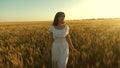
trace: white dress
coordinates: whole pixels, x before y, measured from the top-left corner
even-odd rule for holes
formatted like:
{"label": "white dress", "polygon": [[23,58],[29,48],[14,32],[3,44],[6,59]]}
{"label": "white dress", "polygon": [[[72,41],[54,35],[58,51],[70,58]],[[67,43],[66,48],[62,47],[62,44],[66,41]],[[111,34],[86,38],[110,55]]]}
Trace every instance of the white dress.
{"label": "white dress", "polygon": [[54,41],[52,45],[52,64],[53,68],[66,68],[68,60],[69,54],[69,46],[67,41],[65,37],[66,37],[66,36],[69,32],[69,28],[67,24],[66,24],[64,28],[62,29],[56,29],[52,24],[49,29],[52,33],[53,31],[53,35]]}

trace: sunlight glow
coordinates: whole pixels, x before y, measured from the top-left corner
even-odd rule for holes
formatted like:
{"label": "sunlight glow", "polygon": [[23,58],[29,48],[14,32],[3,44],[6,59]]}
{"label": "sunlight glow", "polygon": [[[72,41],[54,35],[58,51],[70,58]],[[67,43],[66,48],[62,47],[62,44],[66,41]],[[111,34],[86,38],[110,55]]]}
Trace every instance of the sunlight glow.
{"label": "sunlight glow", "polygon": [[69,19],[81,19],[85,18],[83,19],[88,18],[120,18],[120,8],[119,10],[120,3],[119,5],[120,1],[120,0],[87,0],[86,2],[82,3],[79,2],[78,4],[74,6],[69,10],[65,13],[70,15],[66,18]]}

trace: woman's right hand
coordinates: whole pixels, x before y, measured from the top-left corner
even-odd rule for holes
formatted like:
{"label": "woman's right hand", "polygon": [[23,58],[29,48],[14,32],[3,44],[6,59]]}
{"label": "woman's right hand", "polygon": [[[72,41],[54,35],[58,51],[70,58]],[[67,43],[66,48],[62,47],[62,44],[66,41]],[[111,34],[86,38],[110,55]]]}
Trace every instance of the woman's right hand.
{"label": "woman's right hand", "polygon": [[43,57],[44,60],[46,61],[50,55],[49,53],[49,49],[47,49],[44,54]]}

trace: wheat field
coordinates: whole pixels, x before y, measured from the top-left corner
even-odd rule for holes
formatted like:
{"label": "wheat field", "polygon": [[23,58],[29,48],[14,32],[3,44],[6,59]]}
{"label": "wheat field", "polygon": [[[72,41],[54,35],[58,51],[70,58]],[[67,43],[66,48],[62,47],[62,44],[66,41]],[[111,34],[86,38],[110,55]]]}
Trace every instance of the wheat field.
{"label": "wheat field", "polygon": [[[70,34],[72,42],[74,46],[79,52],[79,53],[81,53],[76,56],[74,56],[70,54],[67,66],[67,68],[120,68],[120,19],[98,19],[96,20],[92,19],[90,20],[70,20],[66,21],[66,24],[68,24],[70,28]],[[49,30],[48,32],[49,27],[52,23],[52,21],[42,21],[40,22],[11,22],[5,23],[1,22],[0,25],[0,68],[51,68],[52,64],[51,63],[51,54],[50,56],[49,55],[47,60],[43,59],[43,57],[47,47],[50,47],[48,46],[48,42]],[[51,51],[49,51],[50,55],[51,53]]]}

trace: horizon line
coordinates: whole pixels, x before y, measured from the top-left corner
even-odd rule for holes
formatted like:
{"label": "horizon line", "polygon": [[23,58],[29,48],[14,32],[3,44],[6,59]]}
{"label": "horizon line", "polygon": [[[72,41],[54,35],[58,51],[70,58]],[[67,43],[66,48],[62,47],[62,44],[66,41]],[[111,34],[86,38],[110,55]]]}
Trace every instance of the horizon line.
{"label": "horizon line", "polygon": [[[72,20],[70,21],[74,20],[72,21],[77,20],[100,20],[104,19],[102,20],[107,19],[120,19],[120,18],[87,18],[85,19],[67,19],[64,21],[68,21]],[[20,21],[0,21],[1,22],[41,22],[48,21],[46,22],[52,21],[54,20],[25,20],[27,21],[21,20],[22,21],[18,20]]]}

